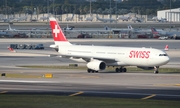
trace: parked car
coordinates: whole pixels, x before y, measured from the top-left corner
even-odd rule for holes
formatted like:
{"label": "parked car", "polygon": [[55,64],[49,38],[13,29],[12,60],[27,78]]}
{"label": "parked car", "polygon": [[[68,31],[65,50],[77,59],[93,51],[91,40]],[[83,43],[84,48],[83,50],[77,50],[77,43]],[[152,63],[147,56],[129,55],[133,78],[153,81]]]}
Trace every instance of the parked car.
{"label": "parked car", "polygon": [[37,44],[34,49],[44,49],[44,45],[42,44]]}
{"label": "parked car", "polygon": [[17,49],[18,44],[10,44],[9,48]]}
{"label": "parked car", "polygon": [[148,38],[148,36],[144,34],[141,34],[137,35],[137,38]]}
{"label": "parked car", "polygon": [[88,34],[81,34],[76,37],[78,38],[92,38],[92,36]]}
{"label": "parked car", "polygon": [[162,36],[157,39],[161,40],[167,40],[169,38],[166,36]]}
{"label": "parked car", "polygon": [[24,44],[18,44],[17,47],[17,49],[26,49],[26,45]]}
{"label": "parked car", "polygon": [[28,36],[24,33],[19,33],[17,34],[16,34],[12,37],[15,38],[28,38]]}
{"label": "parked car", "polygon": [[32,49],[32,44],[27,44],[26,47],[26,49]]}
{"label": "parked car", "polygon": [[16,49],[44,49],[44,45],[42,44],[36,44],[38,45],[32,44],[11,44],[7,47],[9,48]]}

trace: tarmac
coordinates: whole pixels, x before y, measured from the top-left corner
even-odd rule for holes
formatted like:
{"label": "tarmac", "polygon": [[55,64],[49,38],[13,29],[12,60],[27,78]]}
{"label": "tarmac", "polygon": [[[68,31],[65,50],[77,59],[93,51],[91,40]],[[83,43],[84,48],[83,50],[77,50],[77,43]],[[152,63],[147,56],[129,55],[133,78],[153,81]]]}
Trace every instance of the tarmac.
{"label": "tarmac", "polygon": [[[180,27],[180,23],[178,22],[170,22],[172,23],[168,22],[166,23],[151,21],[139,23],[135,23],[131,21],[125,22],[119,21],[121,22],[115,23],[111,23],[107,22],[109,23],[97,22],[71,22],[59,21],[59,25],[60,24],[62,28],[67,27],[67,23],[69,27],[70,26],[74,26],[76,28],[105,28],[103,27],[107,26],[111,28],[127,28],[127,25],[132,25],[133,28],[148,28],[152,27],[161,28],[178,28]],[[11,27],[17,29],[27,29],[38,28],[45,29],[49,28],[49,22],[45,21],[43,22],[15,22],[11,23]],[[0,25],[0,30],[1,30],[5,29],[4,30],[8,28],[8,23],[1,22]]]}
{"label": "tarmac", "polygon": [[[180,94],[179,90],[180,84],[180,73],[162,73],[156,74],[152,73],[138,72],[116,73],[114,72],[104,71],[97,73],[87,73],[86,70],[66,69],[59,69],[27,68],[18,67],[16,66],[33,65],[65,65],[67,66],[71,63],[77,63],[70,60],[57,57],[48,57],[49,54],[59,54],[48,47],[53,43],[53,39],[0,39],[0,73],[23,75],[28,77],[8,77],[0,76],[0,93],[13,94],[44,94],[65,95],[69,96],[70,95],[75,94],[83,96],[91,96],[110,97],[125,98],[146,99],[173,100],[180,100]],[[74,44],[102,45],[111,46],[121,46],[128,47],[132,46],[137,47],[150,47],[164,50],[165,45],[169,45],[169,50],[165,52],[167,52],[171,59],[169,63],[163,67],[179,68],[180,64],[179,59],[180,61],[180,40],[156,40],[152,39],[148,40],[140,39],[141,40],[127,39],[88,39],[70,39],[68,40]],[[8,51],[7,46],[12,43],[36,43],[43,43],[45,46],[45,50],[19,50],[18,49],[16,53]],[[45,78],[43,75],[49,73],[54,76],[51,78]],[[85,64],[80,63],[79,65],[85,66]]]}

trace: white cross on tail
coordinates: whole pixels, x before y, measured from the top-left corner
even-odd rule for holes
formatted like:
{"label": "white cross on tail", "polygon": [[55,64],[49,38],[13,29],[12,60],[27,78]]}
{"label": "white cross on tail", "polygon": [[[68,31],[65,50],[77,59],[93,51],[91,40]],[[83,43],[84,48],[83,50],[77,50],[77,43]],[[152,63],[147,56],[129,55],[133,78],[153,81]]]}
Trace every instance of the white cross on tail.
{"label": "white cross on tail", "polygon": [[53,29],[53,33],[55,33],[55,37],[57,38],[57,34],[61,32],[60,31],[57,26],[58,25],[55,25],[55,29]]}

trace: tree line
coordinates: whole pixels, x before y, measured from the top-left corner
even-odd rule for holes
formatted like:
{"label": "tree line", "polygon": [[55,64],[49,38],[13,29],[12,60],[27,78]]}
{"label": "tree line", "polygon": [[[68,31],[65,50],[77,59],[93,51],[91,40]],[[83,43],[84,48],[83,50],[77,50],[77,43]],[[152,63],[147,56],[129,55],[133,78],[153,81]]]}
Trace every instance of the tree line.
{"label": "tree line", "polygon": [[[1,0],[4,2],[0,2],[0,14],[14,14],[19,13],[38,14],[44,13],[63,14],[71,13],[78,14],[86,14],[90,13],[90,2],[85,0]],[[126,14],[130,12],[139,14],[144,15],[156,15],[157,10],[161,10],[173,8],[178,8],[180,5],[180,0],[164,0],[163,2],[159,2],[156,0],[130,0],[122,2],[116,2],[116,0],[96,0],[96,2],[91,2],[91,13],[100,14],[117,14],[121,15]]]}

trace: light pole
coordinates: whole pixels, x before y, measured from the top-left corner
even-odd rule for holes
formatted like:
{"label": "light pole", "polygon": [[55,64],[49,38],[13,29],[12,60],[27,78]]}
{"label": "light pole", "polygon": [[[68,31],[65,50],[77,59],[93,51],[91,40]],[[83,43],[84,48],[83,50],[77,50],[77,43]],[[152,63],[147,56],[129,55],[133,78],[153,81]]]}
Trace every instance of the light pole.
{"label": "light pole", "polygon": [[93,0],[90,0],[90,17],[91,15],[91,1]]}
{"label": "light pole", "polygon": [[117,4],[118,0],[116,0],[116,13],[115,11],[116,15],[116,28],[117,26],[117,22],[118,21],[117,17],[118,19],[117,14]]}
{"label": "light pole", "polygon": [[172,19],[172,16],[171,13],[172,15],[171,10],[171,0],[170,1],[170,23]]}
{"label": "light pole", "polygon": [[110,1],[110,31],[111,29],[111,0]]}
{"label": "light pole", "polygon": [[7,0],[5,0],[5,4],[6,10],[5,15],[6,13],[6,17],[8,20],[7,9]]}
{"label": "light pole", "polygon": [[47,13],[49,16],[49,0],[47,0]]}
{"label": "light pole", "polygon": [[170,1],[170,32],[171,30],[171,23],[172,19],[171,6],[171,0]]}
{"label": "light pole", "polygon": [[54,1],[56,0],[53,0],[53,16],[54,14]]}

